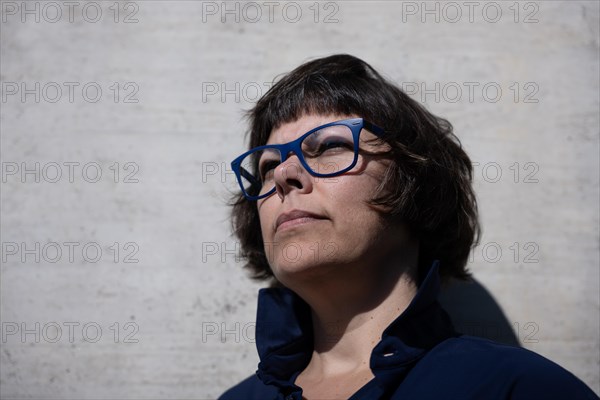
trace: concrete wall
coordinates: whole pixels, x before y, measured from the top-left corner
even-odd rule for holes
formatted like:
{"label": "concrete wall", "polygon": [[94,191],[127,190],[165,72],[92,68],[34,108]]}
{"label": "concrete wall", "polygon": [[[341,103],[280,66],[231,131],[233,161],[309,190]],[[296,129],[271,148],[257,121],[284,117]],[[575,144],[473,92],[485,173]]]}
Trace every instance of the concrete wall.
{"label": "concrete wall", "polygon": [[345,52],[361,57],[403,87],[435,113],[449,118],[476,165],[476,185],[484,229],[481,247],[475,248],[470,266],[478,281],[491,292],[523,345],[565,366],[599,393],[599,251],[598,212],[599,6],[597,1],[477,2],[335,2],[255,3],[174,1],[94,2],[2,1],[1,38],[1,240],[2,244],[1,297],[2,339],[0,385],[1,398],[36,399],[211,399],[256,370],[257,356],[252,339],[257,285],[248,280],[234,254],[237,245],[230,232],[226,199],[236,183],[226,164],[245,148],[243,112],[266,90],[274,77],[311,58]]}

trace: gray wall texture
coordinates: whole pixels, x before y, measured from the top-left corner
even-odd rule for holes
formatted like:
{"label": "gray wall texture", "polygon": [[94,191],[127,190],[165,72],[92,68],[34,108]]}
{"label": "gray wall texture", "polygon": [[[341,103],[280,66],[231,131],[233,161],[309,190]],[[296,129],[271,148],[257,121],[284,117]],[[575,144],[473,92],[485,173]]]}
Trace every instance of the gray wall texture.
{"label": "gray wall texture", "polygon": [[[258,284],[249,281],[235,252],[240,247],[230,230],[226,200],[237,187],[227,163],[245,149],[243,114],[268,88],[275,77],[312,58],[343,52],[362,57],[435,113],[448,118],[475,163],[475,182],[484,230],[481,244],[474,249],[469,265],[479,283],[491,292],[520,343],[569,369],[599,393],[599,3],[595,1],[397,2],[386,1],[260,2],[132,1],[58,1],[1,1],[1,245],[1,320],[2,324],[0,394],[5,399],[212,399],[257,369],[253,330]],[[498,328],[494,322],[461,321],[475,335]]]}

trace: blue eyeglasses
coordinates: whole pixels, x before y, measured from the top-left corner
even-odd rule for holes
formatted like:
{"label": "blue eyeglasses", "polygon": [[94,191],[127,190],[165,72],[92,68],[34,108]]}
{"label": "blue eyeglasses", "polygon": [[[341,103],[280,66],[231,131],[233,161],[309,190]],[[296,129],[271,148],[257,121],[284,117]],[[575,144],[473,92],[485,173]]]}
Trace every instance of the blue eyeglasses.
{"label": "blue eyeglasses", "polygon": [[315,128],[304,134],[296,140],[283,144],[271,144],[254,148],[236,158],[231,164],[243,193],[248,200],[257,200],[269,196],[275,192],[276,188],[274,177],[275,168],[280,164],[286,161],[290,152],[295,154],[306,171],[316,177],[331,177],[343,174],[353,168],[357,163],[359,151],[359,141],[361,130],[365,128],[379,137],[384,135],[383,129],[361,118],[354,118],[329,123]]}

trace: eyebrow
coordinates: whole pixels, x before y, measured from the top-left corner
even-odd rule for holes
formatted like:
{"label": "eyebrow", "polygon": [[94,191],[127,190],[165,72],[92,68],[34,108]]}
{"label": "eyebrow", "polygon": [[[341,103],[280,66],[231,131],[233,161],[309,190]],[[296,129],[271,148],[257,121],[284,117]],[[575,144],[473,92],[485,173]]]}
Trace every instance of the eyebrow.
{"label": "eyebrow", "polygon": [[295,140],[299,137],[310,131],[325,125],[336,122],[341,121],[348,119],[349,118],[344,118],[340,119],[337,119],[327,122],[320,123],[316,125],[304,130],[295,138],[285,142],[279,143],[270,143],[269,140],[273,133],[271,130],[271,135],[270,133],[269,138],[265,143],[265,145],[276,144],[284,144],[289,143]]}

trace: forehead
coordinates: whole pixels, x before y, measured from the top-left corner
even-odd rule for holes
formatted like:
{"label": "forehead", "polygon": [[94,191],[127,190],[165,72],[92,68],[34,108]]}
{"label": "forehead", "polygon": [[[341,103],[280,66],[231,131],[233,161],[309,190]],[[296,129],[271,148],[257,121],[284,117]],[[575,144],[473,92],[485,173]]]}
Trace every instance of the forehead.
{"label": "forehead", "polygon": [[291,142],[310,130],[322,125],[332,122],[351,118],[355,118],[355,116],[340,115],[320,115],[308,114],[310,115],[305,115],[294,121],[282,124],[272,131],[266,144],[279,144]]}

